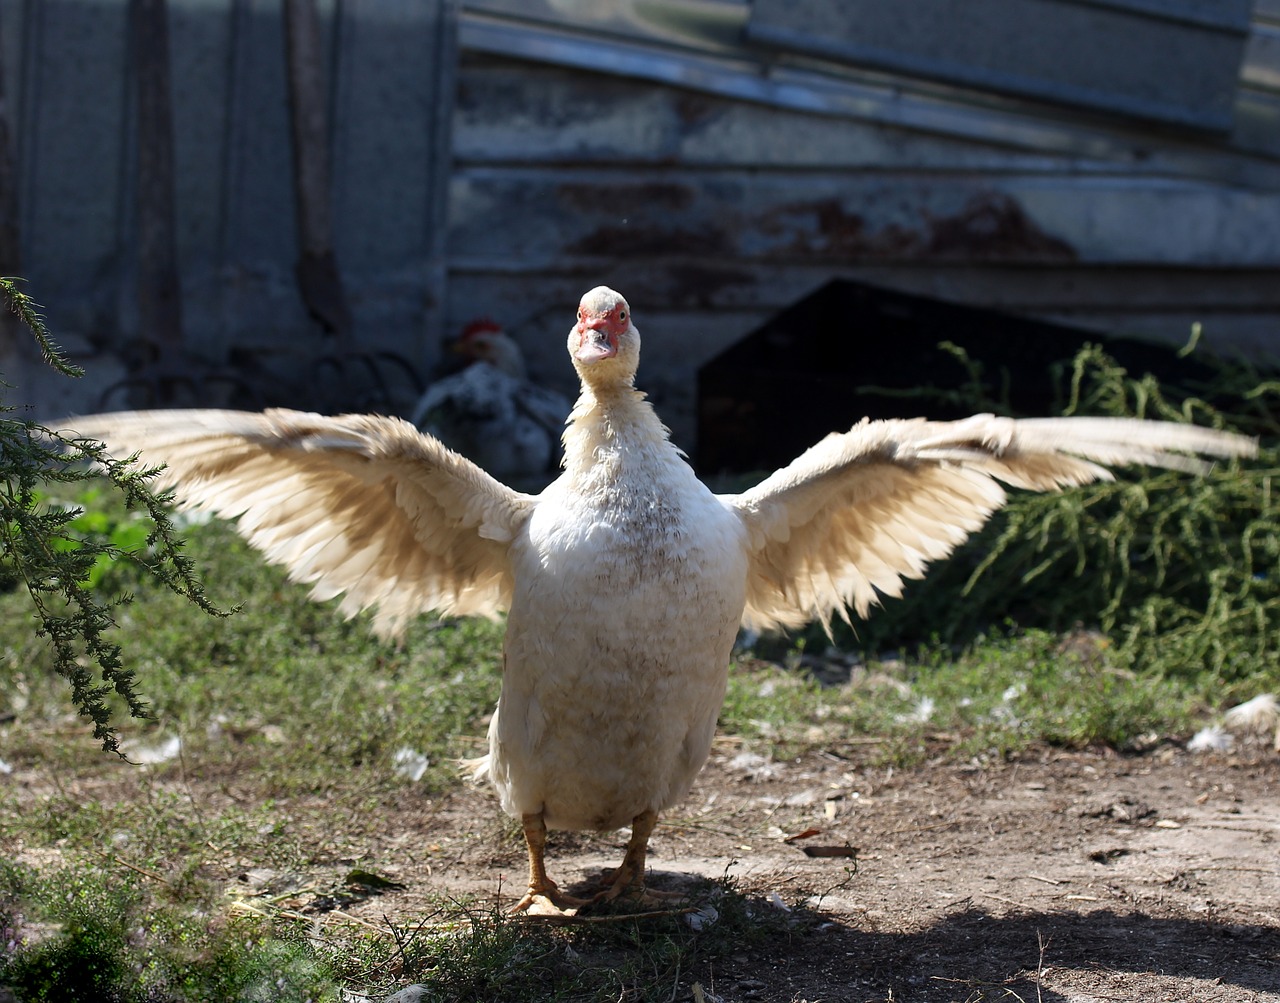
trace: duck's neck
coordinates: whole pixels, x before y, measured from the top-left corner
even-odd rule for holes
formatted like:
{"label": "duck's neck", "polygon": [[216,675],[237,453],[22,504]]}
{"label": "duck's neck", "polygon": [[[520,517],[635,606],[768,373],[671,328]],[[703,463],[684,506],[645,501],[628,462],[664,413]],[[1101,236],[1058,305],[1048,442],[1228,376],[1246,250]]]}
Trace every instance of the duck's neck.
{"label": "duck's neck", "polygon": [[565,469],[572,473],[596,470],[603,464],[619,461],[624,454],[651,455],[653,451],[667,446],[669,431],[662,424],[643,393],[629,383],[597,386],[584,382],[581,393],[571,413],[563,439],[564,443]]}

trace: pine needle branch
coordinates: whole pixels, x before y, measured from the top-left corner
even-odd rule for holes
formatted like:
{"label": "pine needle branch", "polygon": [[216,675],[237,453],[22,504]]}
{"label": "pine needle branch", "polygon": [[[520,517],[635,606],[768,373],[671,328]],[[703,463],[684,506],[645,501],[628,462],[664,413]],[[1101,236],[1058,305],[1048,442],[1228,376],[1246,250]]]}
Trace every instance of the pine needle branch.
{"label": "pine needle branch", "polygon": [[[88,584],[99,561],[128,562],[211,615],[228,616],[207,598],[168,513],[165,500],[149,488],[160,469],[141,467],[134,458],[119,460],[107,455],[104,445],[89,439],[65,437],[33,422],[13,419],[13,407],[0,406],[0,559],[8,572],[24,584],[34,607],[37,635],[49,639],[56,671],[69,682],[74,707],[93,722],[93,734],[106,751],[119,752],[109,697],[115,694],[134,718],[148,717],[147,705],[136,688],[134,671],[125,664],[121,646],[112,639],[118,609],[131,601],[127,593],[103,599]],[[72,524],[83,510],[50,503],[41,496],[41,485],[97,482],[101,474],[132,511],[145,511],[152,527],[142,548],[123,548],[76,532]],[[50,366],[71,377],[80,375],[52,341],[34,302],[9,279],[0,279],[0,289],[20,318],[31,327]]]}
{"label": "pine needle branch", "polygon": [[78,378],[84,375],[84,369],[67,362],[64,352],[54,341],[46,326],[38,304],[17,286],[23,279],[12,277],[0,277],[0,289],[10,308],[26,325],[33,333],[41,351],[44,361],[59,372],[70,377]]}

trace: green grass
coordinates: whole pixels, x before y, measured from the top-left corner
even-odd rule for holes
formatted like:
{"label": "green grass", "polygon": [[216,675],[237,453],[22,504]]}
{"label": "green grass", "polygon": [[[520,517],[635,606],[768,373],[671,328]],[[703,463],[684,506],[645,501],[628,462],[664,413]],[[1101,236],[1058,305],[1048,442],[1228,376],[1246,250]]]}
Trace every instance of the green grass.
{"label": "green grass", "polygon": [[[751,659],[741,660],[731,675],[720,727],[781,759],[814,747],[835,748],[878,737],[881,761],[905,766],[942,749],[953,758],[1013,755],[1034,745],[1048,744],[1072,748],[1103,745],[1129,752],[1164,738],[1190,735],[1210,707],[1221,702],[1216,676],[1207,672],[1194,679],[1137,673],[1127,668],[1109,640],[1095,633],[1062,634],[1031,630],[997,632],[979,637],[961,652],[939,644],[920,646],[909,659],[874,660],[854,667],[847,682],[836,685],[822,682],[797,658],[795,668]],[[1276,673],[1261,672],[1238,692],[1249,695],[1280,683]],[[811,665],[824,663],[821,655],[807,659]],[[834,662],[836,676],[847,657]]]}
{"label": "green grass", "polygon": [[[364,619],[343,622],[247,549],[228,526],[215,522],[188,528],[189,548],[220,605],[241,607],[230,620],[213,620],[121,564],[107,569],[99,587],[137,591],[119,626],[152,720],[119,719],[121,745],[130,755],[180,735],[181,757],[142,770],[100,751],[52,670],[51,655],[31,633],[30,616],[17,592],[0,597],[0,706],[16,716],[5,728],[4,758],[17,769],[37,763],[58,785],[21,805],[13,790],[0,796],[5,859],[19,847],[48,852],[50,864],[0,870],[0,920],[7,932],[0,956],[0,984],[21,987],[23,1000],[337,1000],[340,986],[385,993],[408,981],[430,986],[429,999],[525,1000],[530,983],[546,987],[541,998],[571,1000],[666,999],[681,970],[769,930],[778,911],[767,905],[749,918],[750,901],[724,881],[708,891],[725,919],[708,933],[696,934],[679,920],[626,922],[588,931],[552,930],[513,921],[484,903],[442,902],[417,925],[374,933],[362,927],[326,926],[321,934],[271,898],[239,896],[237,871],[252,866],[284,876],[345,872],[403,797],[422,799],[459,782],[456,759],[476,755],[499,687],[502,625],[481,621],[419,622],[399,646],[378,641]],[[393,756],[403,747],[425,755],[432,765],[416,785],[395,773]],[[190,798],[179,781],[192,770],[224,786],[227,797]],[[345,894],[340,877],[330,892]]]}
{"label": "green grass", "polygon": [[[166,908],[147,902],[143,894],[113,874],[90,868],[66,867],[44,876],[6,863],[0,866],[0,922],[6,934],[6,945],[0,945],[0,980],[20,990],[23,1001],[100,1000],[145,1003],[154,1000],[333,1000],[337,995],[332,968],[302,939],[281,934],[261,922],[245,920],[229,923],[181,906]],[[6,947],[15,940],[23,941],[20,947]]]}
{"label": "green grass", "polygon": [[[500,625],[484,621],[418,622],[399,646],[376,640],[365,620],[344,621],[261,561],[226,524],[215,522],[189,530],[189,549],[224,603],[240,609],[229,621],[202,616],[177,595],[152,588],[135,576],[120,581],[107,574],[102,587],[136,590],[136,598],[118,619],[152,720],[120,724],[123,739],[135,743],[180,734],[186,749],[214,765],[232,762],[246,745],[286,790],[325,782],[311,767],[383,770],[396,750],[409,745],[431,758],[431,781],[447,782],[450,758],[475,753],[480,717],[491,709],[500,683]],[[0,601],[0,635],[6,639],[0,658],[0,685],[23,706],[23,720],[53,722],[70,712],[61,687],[51,673],[49,652],[31,630],[29,613],[16,592]],[[83,760],[84,748],[62,746],[41,751]]]}
{"label": "green grass", "polygon": [[705,933],[695,933],[676,916],[564,929],[529,923],[471,902],[443,902],[414,924],[391,928],[391,937],[348,931],[340,939],[314,933],[303,923],[267,915],[211,915],[199,909],[151,902],[123,877],[97,868],[69,867],[44,875],[14,865],[0,864],[0,930],[10,945],[0,944],[0,985],[19,987],[23,1001],[107,1000],[122,1003],[153,1003],[158,1000],[223,1001],[336,1001],[344,983],[382,994],[407,981],[426,987],[424,999],[444,1003],[459,1000],[522,1003],[529,1001],[664,1001],[688,966],[802,934],[816,919],[802,912],[789,913],[742,894],[727,881],[708,884],[699,897],[719,910],[720,920]]}

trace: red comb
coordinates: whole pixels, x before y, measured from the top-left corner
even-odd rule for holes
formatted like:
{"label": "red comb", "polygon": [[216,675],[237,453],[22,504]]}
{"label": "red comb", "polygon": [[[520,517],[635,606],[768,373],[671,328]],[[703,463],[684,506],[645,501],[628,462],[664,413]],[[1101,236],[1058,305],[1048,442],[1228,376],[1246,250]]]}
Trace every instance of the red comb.
{"label": "red comb", "polygon": [[463,341],[480,334],[487,333],[501,332],[503,327],[492,318],[487,316],[474,319],[463,328],[458,340]]}

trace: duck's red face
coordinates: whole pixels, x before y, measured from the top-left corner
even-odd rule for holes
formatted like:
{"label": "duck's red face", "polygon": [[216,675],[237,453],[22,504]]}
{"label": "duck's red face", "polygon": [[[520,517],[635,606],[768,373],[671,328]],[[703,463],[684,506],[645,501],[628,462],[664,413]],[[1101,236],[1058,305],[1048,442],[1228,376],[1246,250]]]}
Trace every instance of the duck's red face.
{"label": "duck's red face", "polygon": [[574,357],[579,361],[588,363],[614,357],[618,352],[620,339],[631,328],[630,313],[626,300],[609,290],[610,295],[600,295],[597,289],[583,297],[578,309],[577,320],[573,333],[576,340],[573,350]]}

